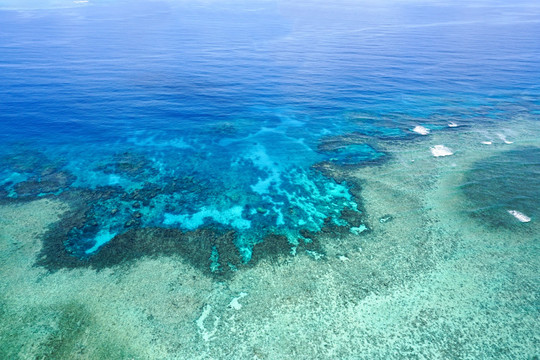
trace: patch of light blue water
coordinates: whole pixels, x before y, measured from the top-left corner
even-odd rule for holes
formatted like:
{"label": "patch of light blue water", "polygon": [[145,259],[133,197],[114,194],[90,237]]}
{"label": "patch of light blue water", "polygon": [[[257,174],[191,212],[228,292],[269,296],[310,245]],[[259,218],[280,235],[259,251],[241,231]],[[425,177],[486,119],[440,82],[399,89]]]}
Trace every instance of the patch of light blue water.
{"label": "patch of light blue water", "polygon": [[85,251],[86,254],[91,254],[98,250],[99,248],[114,238],[117,234],[115,233],[111,233],[109,230],[105,229],[101,229],[98,233],[94,238],[94,242],[93,246]]}
{"label": "patch of light blue water", "polygon": [[242,218],[242,214],[244,210],[243,206],[234,206],[230,209],[220,210],[213,208],[208,208],[203,206],[198,212],[191,214],[180,214],[176,215],[168,213],[164,213],[164,218],[163,225],[173,225],[178,224],[183,228],[189,230],[195,230],[204,224],[205,220],[210,220],[223,225],[228,225],[237,230],[248,230],[251,226],[251,221]]}

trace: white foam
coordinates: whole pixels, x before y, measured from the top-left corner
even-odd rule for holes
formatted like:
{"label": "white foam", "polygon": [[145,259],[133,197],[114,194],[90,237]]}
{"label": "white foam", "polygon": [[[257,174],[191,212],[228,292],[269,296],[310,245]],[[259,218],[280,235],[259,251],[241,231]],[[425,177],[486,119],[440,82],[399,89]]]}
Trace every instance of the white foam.
{"label": "white foam", "polygon": [[508,141],[505,135],[498,133],[497,135],[499,138],[500,139],[506,144],[511,144],[514,142],[512,141]]}
{"label": "white foam", "polygon": [[521,222],[530,222],[531,220],[531,218],[520,212],[515,210],[507,210],[509,214],[510,214],[515,217],[515,218]]}
{"label": "white foam", "polygon": [[482,141],[481,143],[485,145],[491,145],[492,143],[492,141]]}
{"label": "white foam", "polygon": [[454,154],[449,148],[443,145],[435,145],[435,146],[430,148],[432,154],[436,157],[449,156]]}
{"label": "white foam", "polygon": [[412,131],[421,135],[428,135],[430,131],[430,130],[422,126],[418,125],[419,126],[415,126]]}
{"label": "white foam", "polygon": [[449,122],[448,125],[448,127],[453,127],[451,128],[455,127],[458,127],[459,125],[454,122]]}

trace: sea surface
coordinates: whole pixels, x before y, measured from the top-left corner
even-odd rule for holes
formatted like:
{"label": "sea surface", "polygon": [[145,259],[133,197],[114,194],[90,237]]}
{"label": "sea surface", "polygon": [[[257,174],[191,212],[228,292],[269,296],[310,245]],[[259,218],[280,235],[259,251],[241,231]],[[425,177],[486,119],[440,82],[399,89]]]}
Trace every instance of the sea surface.
{"label": "sea surface", "polygon": [[[314,268],[327,266],[330,257],[340,264],[354,263],[354,241],[378,244],[367,257],[389,256],[377,266],[388,266],[397,252],[405,257],[387,274],[403,272],[422,245],[398,245],[400,233],[405,244],[429,233],[441,246],[462,237],[435,232],[438,221],[416,222],[436,207],[426,199],[442,189],[456,197],[439,203],[460,218],[447,227],[472,234],[516,234],[528,259],[503,257],[500,262],[538,264],[540,202],[540,5],[534,2],[480,1],[402,1],[396,2],[346,1],[88,1],[0,1],[0,204],[4,231],[5,244],[18,242],[17,234],[30,224],[23,207],[34,206],[30,212],[45,222],[32,238],[40,244],[28,258],[30,271],[38,271],[40,278],[65,274],[54,285],[69,292],[71,271],[115,272],[147,259],[177,258],[214,285],[212,294],[226,294],[234,279],[265,265],[311,261]],[[540,354],[538,324],[523,325],[528,334],[512,343],[510,335],[498,351],[482,342],[474,351],[463,348],[438,348],[434,344],[449,344],[440,333],[426,335],[437,352],[431,357],[420,348],[373,353],[365,358],[464,358],[472,354],[488,354],[486,358],[537,358]],[[45,330],[32,338],[36,345],[20,351],[18,357],[74,358],[74,345],[86,341],[71,316],[50,315],[67,323],[75,342],[66,345]],[[185,322],[194,326],[195,343],[210,343],[223,322],[213,320],[211,301],[205,295]],[[229,354],[222,358],[362,358],[361,353],[318,350],[314,356],[302,348],[286,353],[262,348]],[[525,288],[528,307],[515,311],[538,320],[539,277],[532,272]],[[400,286],[466,246],[460,243],[434,260],[427,260],[390,287]],[[196,358],[162,343],[159,351],[148,353],[140,358]],[[375,278],[359,300],[395,277],[370,270],[357,275]],[[2,246],[2,273],[9,273],[17,250]],[[227,311],[240,310],[239,301],[260,290],[238,290]],[[220,358],[203,346],[198,351],[199,358]],[[0,331],[15,344],[26,335]],[[104,355],[80,350],[79,358],[99,358]],[[354,287],[348,283],[333,294],[337,298]],[[58,215],[45,215],[52,203],[59,205]],[[6,315],[14,300],[2,295]],[[479,324],[471,333],[487,331],[489,324]],[[14,285],[5,279],[0,290],[9,291]],[[0,352],[17,358],[8,344]],[[500,329],[511,332],[504,320],[497,319]],[[395,233],[380,227],[387,223],[397,227]],[[433,317],[432,321],[450,321],[453,317]],[[460,178],[445,182],[442,173]],[[405,172],[410,180],[394,181]],[[47,353],[59,343],[66,347]],[[513,282],[503,276],[498,284]],[[126,288],[138,289],[136,280]],[[503,305],[491,311],[505,312]]]}

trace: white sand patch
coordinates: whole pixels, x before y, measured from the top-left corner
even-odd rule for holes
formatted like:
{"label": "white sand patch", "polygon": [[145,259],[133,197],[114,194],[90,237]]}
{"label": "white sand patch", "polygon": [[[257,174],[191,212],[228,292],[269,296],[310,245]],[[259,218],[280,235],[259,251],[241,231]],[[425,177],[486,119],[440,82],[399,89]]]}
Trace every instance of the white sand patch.
{"label": "white sand patch", "polygon": [[247,293],[243,292],[241,292],[238,297],[234,298],[233,299],[229,304],[229,307],[235,310],[239,310],[243,307],[242,306],[238,301],[248,295]]}
{"label": "white sand patch", "polygon": [[531,220],[531,218],[520,212],[515,210],[508,210],[508,213],[515,217],[515,218],[521,222],[530,222]]}
{"label": "white sand patch", "polygon": [[424,127],[419,125],[420,126],[415,126],[412,131],[421,135],[428,135],[430,131],[430,130]]}
{"label": "white sand patch", "polygon": [[491,145],[492,143],[492,141],[482,141],[481,143],[485,145]]}
{"label": "white sand patch", "polygon": [[358,227],[352,227],[350,228],[350,232],[353,234],[358,235],[368,229],[367,228],[364,224],[362,224]]}
{"label": "white sand patch", "polygon": [[455,128],[453,127],[458,127],[459,125],[454,122],[449,122],[448,125],[448,127]]}
{"label": "white sand patch", "polygon": [[435,145],[435,146],[430,148],[431,152],[435,157],[448,156],[455,154],[447,147],[443,145]]}
{"label": "white sand patch", "polygon": [[217,330],[219,324],[220,318],[214,315],[213,329],[210,331],[206,329],[205,324],[206,319],[209,315],[212,309],[211,305],[207,304],[204,308],[201,316],[197,319],[196,324],[199,328],[199,332],[205,342],[212,340]]}

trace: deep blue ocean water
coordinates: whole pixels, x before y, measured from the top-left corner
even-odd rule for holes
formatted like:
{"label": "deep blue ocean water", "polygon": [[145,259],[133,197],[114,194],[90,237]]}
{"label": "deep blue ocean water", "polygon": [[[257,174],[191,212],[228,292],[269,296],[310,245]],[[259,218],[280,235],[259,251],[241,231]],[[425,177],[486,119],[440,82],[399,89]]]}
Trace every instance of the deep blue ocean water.
{"label": "deep blue ocean water", "polygon": [[[376,145],[385,139],[414,139],[413,127],[420,124],[435,131],[446,131],[449,121],[465,125],[502,122],[518,112],[540,114],[540,6],[534,3],[480,2],[452,2],[383,4],[346,2],[331,5],[321,2],[216,2],[176,3],[163,1],[141,2],[94,2],[37,7],[32,3],[14,5],[4,1],[0,16],[0,182],[6,198],[57,195],[72,188],[93,189],[107,186],[119,189],[116,196],[102,199],[92,207],[93,225],[72,229],[67,247],[80,257],[93,253],[108,240],[132,227],[171,227],[188,231],[207,226],[237,231],[236,244],[246,262],[250,259],[252,246],[270,233],[283,234],[294,244],[302,230],[319,231],[327,218],[342,225],[342,210],[362,211],[346,182],[338,183],[312,167],[322,161],[352,167],[384,160],[385,155]],[[365,145],[321,146],[352,131],[366,137]]]}

